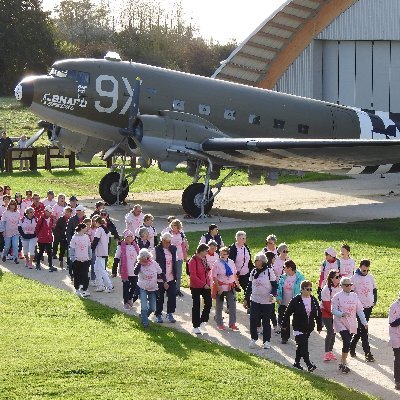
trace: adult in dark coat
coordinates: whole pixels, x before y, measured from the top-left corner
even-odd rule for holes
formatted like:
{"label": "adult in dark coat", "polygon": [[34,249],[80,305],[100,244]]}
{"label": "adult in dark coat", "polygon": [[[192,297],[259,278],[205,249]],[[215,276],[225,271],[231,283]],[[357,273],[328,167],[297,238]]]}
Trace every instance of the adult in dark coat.
{"label": "adult in dark coat", "polygon": [[176,246],[171,244],[172,235],[168,232],[164,232],[161,237],[161,243],[156,246],[155,248],[156,262],[160,265],[162,272],[167,276],[168,289],[165,289],[163,281],[158,283],[159,288],[158,292],[155,317],[158,323],[163,323],[162,315],[165,293],[167,294],[167,313],[166,317],[169,322],[174,323],[175,321],[173,314],[176,308],[176,290],[177,268],[177,262],[176,258],[177,250]]}
{"label": "adult in dark coat", "polygon": [[5,166],[5,159],[7,152],[9,148],[13,147],[13,143],[11,139],[7,136],[6,130],[3,130],[0,139],[0,166],[1,172],[4,172]]}

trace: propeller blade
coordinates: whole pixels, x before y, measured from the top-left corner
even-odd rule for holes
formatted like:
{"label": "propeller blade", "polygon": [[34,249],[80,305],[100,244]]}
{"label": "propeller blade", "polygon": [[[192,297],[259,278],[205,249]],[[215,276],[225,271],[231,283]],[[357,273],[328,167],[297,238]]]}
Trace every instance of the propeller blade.
{"label": "propeller blade", "polygon": [[46,130],[45,128],[41,128],[41,129],[28,140],[27,140],[25,144],[25,148],[29,147],[39,139],[43,134]]}
{"label": "propeller blade", "polygon": [[134,135],[134,126],[137,116],[139,112],[139,102],[141,85],[141,81],[140,77],[137,77],[134,84],[132,100],[130,110],[128,122],[128,130],[130,130],[132,135]]}
{"label": "propeller blade", "polygon": [[114,153],[126,138],[124,137],[117,143],[111,147],[106,151],[102,157],[103,160],[106,160],[114,154]]}

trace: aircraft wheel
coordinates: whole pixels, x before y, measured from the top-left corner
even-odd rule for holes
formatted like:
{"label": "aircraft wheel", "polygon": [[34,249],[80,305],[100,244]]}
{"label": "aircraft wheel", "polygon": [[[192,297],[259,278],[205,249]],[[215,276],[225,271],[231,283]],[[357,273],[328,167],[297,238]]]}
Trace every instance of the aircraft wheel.
{"label": "aircraft wheel", "polygon": [[[185,212],[189,215],[195,218],[199,216],[201,212],[201,201],[203,196],[205,185],[201,183],[193,183],[186,188],[183,192],[182,197],[182,206]],[[204,205],[204,213],[207,214],[211,211],[213,204],[213,199]]]}
{"label": "aircraft wheel", "polygon": [[[104,176],[101,180],[99,184],[99,193],[103,200],[109,204],[113,204],[117,201],[117,197],[118,189],[117,189],[119,181],[119,173],[115,172],[110,172]],[[124,201],[128,195],[129,191],[129,187],[126,179],[125,178],[122,185],[126,188],[119,191],[119,200]]]}

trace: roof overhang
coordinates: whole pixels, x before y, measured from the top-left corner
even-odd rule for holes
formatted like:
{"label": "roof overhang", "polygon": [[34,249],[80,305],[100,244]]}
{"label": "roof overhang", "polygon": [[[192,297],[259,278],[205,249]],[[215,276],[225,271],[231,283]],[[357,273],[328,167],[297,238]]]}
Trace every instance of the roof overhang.
{"label": "roof overhang", "polygon": [[212,77],[267,89],[272,89],[283,74],[287,69],[319,33],[324,29],[335,19],[358,0],[288,0],[268,18],[246,39],[239,45],[214,73]]}

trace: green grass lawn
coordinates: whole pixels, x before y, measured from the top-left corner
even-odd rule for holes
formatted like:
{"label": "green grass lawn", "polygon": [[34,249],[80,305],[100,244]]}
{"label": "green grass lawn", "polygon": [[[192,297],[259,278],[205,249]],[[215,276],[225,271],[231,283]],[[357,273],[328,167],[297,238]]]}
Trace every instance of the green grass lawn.
{"label": "green grass lawn", "polygon": [[150,330],[144,331],[140,326],[139,320],[89,300],[80,299],[70,293],[53,288],[8,273],[0,274],[0,334],[1,338],[0,355],[0,399],[9,400],[32,399],[151,399],[266,399],[282,400],[291,399],[331,399],[363,400],[373,398],[308,373],[302,373],[255,356],[205,341],[181,332],[152,324]]}

